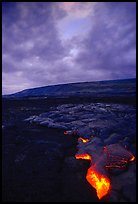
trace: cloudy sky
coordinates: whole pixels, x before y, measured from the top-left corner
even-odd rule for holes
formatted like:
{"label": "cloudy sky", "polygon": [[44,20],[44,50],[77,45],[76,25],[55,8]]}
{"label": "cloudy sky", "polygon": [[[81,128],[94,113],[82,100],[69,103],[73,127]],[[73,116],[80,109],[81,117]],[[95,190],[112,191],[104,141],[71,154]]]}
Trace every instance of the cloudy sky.
{"label": "cloudy sky", "polygon": [[51,2],[3,2],[2,5],[2,86],[3,94],[13,93],[24,89],[49,85],[58,84],[77,82],[130,78],[134,78],[136,74],[136,6],[135,2]]}

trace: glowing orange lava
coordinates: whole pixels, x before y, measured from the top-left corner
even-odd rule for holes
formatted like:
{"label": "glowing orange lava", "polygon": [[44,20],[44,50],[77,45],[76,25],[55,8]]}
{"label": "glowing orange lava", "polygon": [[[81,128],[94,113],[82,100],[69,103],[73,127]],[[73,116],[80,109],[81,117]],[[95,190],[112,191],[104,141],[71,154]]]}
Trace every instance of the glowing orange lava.
{"label": "glowing orange lava", "polygon": [[[100,169],[100,167],[110,168],[124,168],[128,162],[133,161],[135,160],[135,156],[130,153],[126,150],[122,149],[121,148],[120,146],[109,145],[104,147],[104,154],[107,155],[107,160],[106,158],[104,166],[98,166],[101,159],[104,159],[101,154],[101,156],[99,159],[98,163],[96,163],[89,168],[87,172],[86,179],[91,185],[92,187],[96,189],[96,192],[99,199],[108,194],[111,188],[111,185],[110,180],[107,176],[102,173],[100,173],[102,169]],[[84,153],[85,154],[76,154],[75,157],[77,159],[82,159],[91,160],[92,162],[92,157],[88,154]],[[80,137],[79,140],[81,140],[84,142],[88,142],[86,140]],[[120,154],[116,154],[119,153],[116,151],[119,150],[121,149],[121,153]],[[117,150],[115,148],[113,147],[117,147]]]}
{"label": "glowing orange lava", "polygon": [[110,182],[110,181],[106,176],[99,174],[92,166],[88,169],[86,177],[87,180],[96,190],[98,198],[100,199],[108,193],[111,187]]}
{"label": "glowing orange lava", "polygon": [[[88,169],[86,177],[87,180],[96,190],[98,198],[100,199],[104,196],[109,192],[111,186],[110,184],[110,180],[105,176],[99,173],[95,170],[93,166],[92,166]],[[91,160],[91,156],[88,154],[79,154],[77,155],[76,153],[75,157],[76,159],[80,159]]]}
{"label": "glowing orange lava", "polygon": [[88,142],[90,140],[86,139],[85,139],[81,137],[77,139],[80,140],[84,143]]}
{"label": "glowing orange lava", "polygon": [[130,160],[130,161],[134,161],[135,159],[135,157],[133,155],[131,159]]}
{"label": "glowing orange lava", "polygon": [[77,155],[76,153],[75,157],[76,159],[80,159],[91,160],[91,156],[88,154],[79,154]]}

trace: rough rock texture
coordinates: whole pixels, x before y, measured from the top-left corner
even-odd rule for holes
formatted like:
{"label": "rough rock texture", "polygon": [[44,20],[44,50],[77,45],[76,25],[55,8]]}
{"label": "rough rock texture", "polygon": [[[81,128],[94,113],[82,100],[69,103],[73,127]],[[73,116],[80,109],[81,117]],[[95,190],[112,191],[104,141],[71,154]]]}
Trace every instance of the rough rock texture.
{"label": "rough rock texture", "polygon": [[[31,123],[35,123],[44,126],[68,130],[76,130],[78,131],[77,135],[87,138],[94,136],[100,137],[105,144],[113,144],[119,142],[128,147],[131,148],[131,144],[134,144],[135,144],[136,126],[135,111],[135,107],[127,105],[116,104],[96,103],[88,103],[84,104],[68,104],[60,105],[56,107],[52,107],[50,111],[41,114],[37,116],[31,116],[24,121],[30,121]],[[135,150],[134,145],[132,145],[133,153]]]}
{"label": "rough rock texture", "polygon": [[[119,144],[126,148],[135,155],[136,153],[136,132],[135,107],[127,105],[116,104],[96,103],[88,103],[84,104],[68,104],[60,105],[56,107],[52,107],[50,111],[41,114],[37,116],[31,116],[24,121],[30,121],[30,123],[39,124],[39,125],[67,130],[68,134],[73,136],[76,135],[79,137],[87,138],[90,139],[89,144],[85,143],[85,147],[86,152],[91,154],[91,148],[93,148],[92,153],[96,152],[94,156],[95,160],[98,158],[102,151],[103,145]],[[113,202],[131,202],[136,201],[136,196],[135,179],[136,175],[135,166],[135,162],[134,162],[122,169],[108,169],[112,185],[112,189],[108,197],[108,201]],[[71,159],[64,161],[72,168],[77,170],[76,163]],[[84,149],[82,148],[84,145],[81,141],[78,141],[78,153],[84,153]],[[96,156],[98,151],[98,157]],[[95,145],[97,146],[93,145],[93,141]],[[21,159],[24,157],[22,155]]]}

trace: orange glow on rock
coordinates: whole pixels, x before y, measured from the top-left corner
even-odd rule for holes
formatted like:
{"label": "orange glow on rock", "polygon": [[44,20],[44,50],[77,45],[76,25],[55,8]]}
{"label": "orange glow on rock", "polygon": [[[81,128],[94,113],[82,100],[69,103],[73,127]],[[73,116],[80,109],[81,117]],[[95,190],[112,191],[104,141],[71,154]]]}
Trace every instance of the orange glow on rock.
{"label": "orange glow on rock", "polygon": [[131,159],[130,160],[130,161],[134,161],[135,159],[135,157],[133,155]]}
{"label": "orange glow on rock", "polygon": [[65,135],[68,134],[66,130],[64,133]]}
{"label": "orange glow on rock", "polygon": [[81,137],[79,137],[78,140],[80,140],[84,143],[88,142],[90,140],[86,139],[85,139]]}
{"label": "orange glow on rock", "polygon": [[103,175],[98,173],[93,167],[90,167],[87,172],[86,178],[87,180],[96,190],[98,198],[100,199],[107,194],[108,194],[109,191],[111,187],[110,182],[110,181],[107,177]]}
{"label": "orange glow on rock", "polygon": [[75,158],[78,159],[91,160],[91,156],[88,154],[79,154],[77,155],[76,153]]}

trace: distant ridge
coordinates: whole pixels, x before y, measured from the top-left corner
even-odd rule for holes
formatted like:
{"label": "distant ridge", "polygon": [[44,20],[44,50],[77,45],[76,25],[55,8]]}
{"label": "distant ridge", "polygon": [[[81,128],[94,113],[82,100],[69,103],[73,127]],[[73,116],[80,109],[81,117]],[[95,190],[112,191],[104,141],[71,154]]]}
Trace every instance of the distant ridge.
{"label": "distant ridge", "polygon": [[134,78],[132,79],[124,79],[114,80],[102,81],[86,82],[70,83],[66,84],[62,84],[46,86],[28,89],[12,94],[7,95],[3,95],[3,98],[16,98],[43,97],[61,97],[80,96],[91,96],[96,97],[115,96],[135,96],[136,92],[136,79]]}

